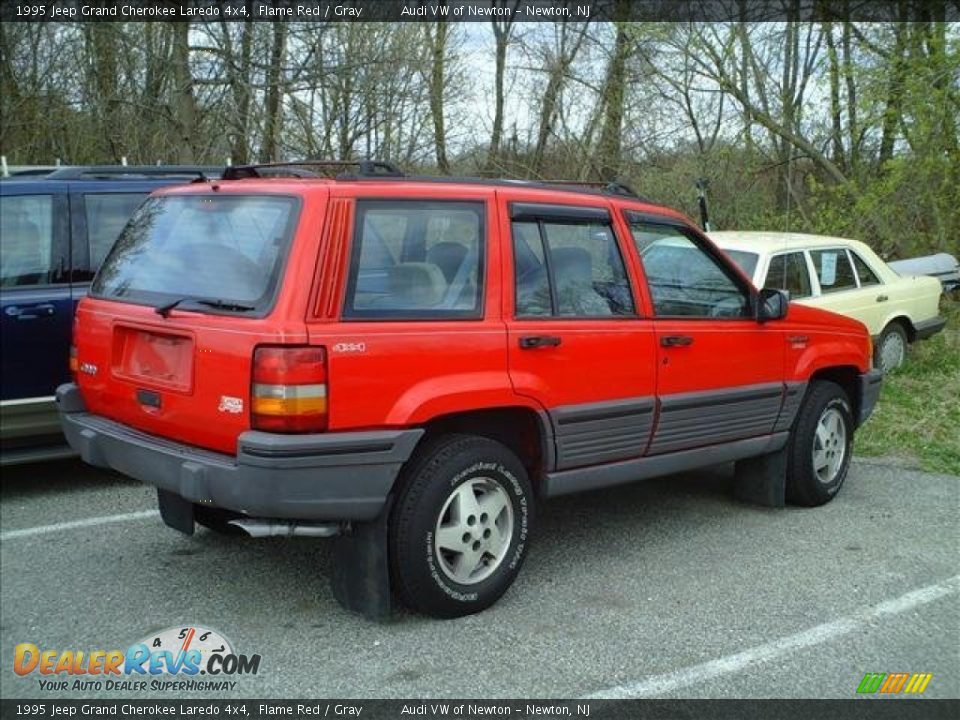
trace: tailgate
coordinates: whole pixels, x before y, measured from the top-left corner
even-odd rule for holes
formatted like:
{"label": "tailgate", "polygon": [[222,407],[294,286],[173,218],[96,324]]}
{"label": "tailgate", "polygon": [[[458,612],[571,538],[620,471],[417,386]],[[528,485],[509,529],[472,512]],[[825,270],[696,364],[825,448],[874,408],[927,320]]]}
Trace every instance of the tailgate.
{"label": "tailgate", "polygon": [[161,321],[152,308],[86,299],[78,309],[77,357],[79,386],[89,411],[151,434],[234,455],[238,435],[250,428],[251,365],[256,346],[306,342],[305,327],[266,328],[264,322],[185,313]]}

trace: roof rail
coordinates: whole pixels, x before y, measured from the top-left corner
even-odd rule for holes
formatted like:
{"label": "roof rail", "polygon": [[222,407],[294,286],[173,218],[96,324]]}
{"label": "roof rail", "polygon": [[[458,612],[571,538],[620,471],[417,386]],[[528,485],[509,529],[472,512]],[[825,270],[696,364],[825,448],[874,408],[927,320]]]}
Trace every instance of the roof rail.
{"label": "roof rail", "polygon": [[603,182],[564,180],[544,180],[542,181],[533,181],[545,185],[568,186],[590,188],[595,188],[604,194],[616,195],[631,198],[643,200],[648,200],[637,193],[629,186],[624,183],[617,181]]}
{"label": "roof rail", "polygon": [[46,175],[46,179],[53,180],[73,180],[102,178],[119,179],[136,179],[146,177],[194,177],[205,178],[209,176],[218,176],[223,170],[223,166],[167,165],[117,165],[115,166],[72,166],[62,167],[53,171]]}
{"label": "roof rail", "polygon": [[233,166],[223,169],[223,180],[277,176],[296,177],[324,177],[326,174],[313,172],[311,168],[349,168],[356,167],[359,171],[355,174],[341,173],[336,177],[346,179],[354,177],[405,177],[404,173],[394,164],[386,161],[368,160],[342,161],[338,160],[307,160],[303,161],[279,162]]}

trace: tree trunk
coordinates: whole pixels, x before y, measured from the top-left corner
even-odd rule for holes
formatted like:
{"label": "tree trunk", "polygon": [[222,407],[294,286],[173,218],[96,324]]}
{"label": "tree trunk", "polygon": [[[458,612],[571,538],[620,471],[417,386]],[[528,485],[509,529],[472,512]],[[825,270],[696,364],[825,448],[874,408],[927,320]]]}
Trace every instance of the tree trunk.
{"label": "tree trunk", "polygon": [[830,92],[830,113],[832,128],[831,142],[832,150],[832,161],[842,167],[846,167],[845,156],[843,144],[843,133],[840,100],[840,73],[838,57],[833,36],[833,27],[831,22],[823,22],[828,54],[828,69]]}
{"label": "tree trunk", "polygon": [[260,162],[272,162],[277,159],[278,139],[282,125],[281,106],[283,93],[282,80],[282,67],[286,46],[287,23],[283,22],[273,23],[273,40],[270,56],[270,61],[267,71],[267,81],[265,107],[265,120],[264,131],[259,156]]}
{"label": "tree trunk", "polygon": [[604,89],[604,118],[599,141],[598,156],[601,179],[613,181],[619,173],[621,165],[622,129],[625,96],[626,74],[626,65],[629,54],[629,40],[626,27],[626,21],[629,15],[629,3],[625,0],[618,0],[614,10],[616,34],[613,53],[608,67]]}
{"label": "tree trunk", "polygon": [[440,22],[425,26],[425,33],[428,39],[431,67],[428,88],[430,107],[433,124],[434,134],[435,157],[439,171],[443,174],[449,174],[450,170],[447,156],[444,111],[444,93],[446,84],[445,65],[449,33],[449,27],[446,22]]}
{"label": "tree trunk", "polygon": [[193,163],[199,159],[195,157],[195,146],[197,134],[197,110],[189,59],[189,37],[190,21],[171,23],[172,37],[172,72],[174,84],[171,100],[177,135],[177,162],[183,164]]}
{"label": "tree trunk", "polygon": [[[901,119],[901,109],[904,78],[907,63],[906,61],[907,39],[909,28],[907,24],[903,22],[894,23],[895,42],[891,57],[890,79],[888,84],[886,101],[883,115],[880,148],[878,156],[878,166],[881,170],[892,157],[897,132]],[[906,12],[905,7],[901,6],[900,15],[904,20]]]}

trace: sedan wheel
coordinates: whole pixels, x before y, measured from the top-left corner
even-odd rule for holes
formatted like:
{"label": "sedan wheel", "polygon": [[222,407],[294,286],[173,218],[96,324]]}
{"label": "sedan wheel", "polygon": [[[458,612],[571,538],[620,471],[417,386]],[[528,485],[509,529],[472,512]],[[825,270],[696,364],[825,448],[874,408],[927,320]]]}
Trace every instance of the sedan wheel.
{"label": "sedan wheel", "polygon": [[893,323],[885,329],[879,341],[875,361],[878,368],[887,373],[899,368],[905,361],[907,349],[907,339],[905,331],[899,324]]}

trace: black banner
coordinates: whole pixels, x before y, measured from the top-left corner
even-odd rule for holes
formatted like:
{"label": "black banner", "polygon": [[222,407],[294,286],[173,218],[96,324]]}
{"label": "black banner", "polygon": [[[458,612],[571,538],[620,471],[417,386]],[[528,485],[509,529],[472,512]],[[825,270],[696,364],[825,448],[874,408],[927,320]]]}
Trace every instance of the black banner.
{"label": "black banner", "polygon": [[517,22],[598,21],[653,21],[662,22],[711,21],[855,20],[860,21],[950,21],[960,19],[960,4],[955,0],[628,0],[437,0],[121,0],[114,2],[91,0],[1,0],[0,17],[3,21],[47,22],[146,21],[269,21],[344,22],[369,21],[411,22],[434,21],[463,22],[513,21]]}
{"label": "black banner", "polygon": [[266,720],[286,717],[301,720],[316,718],[386,720],[426,718],[445,718],[468,720],[486,720],[492,717],[526,720],[549,717],[602,719],[661,720],[705,718],[709,720],[748,720],[752,718],[795,720],[929,720],[952,719],[960,716],[960,700],[912,700],[890,699],[811,700],[496,700],[222,700],[3,700],[0,704],[0,717],[9,720],[32,718],[97,718],[104,720],[135,718],[240,718],[248,720]]}

